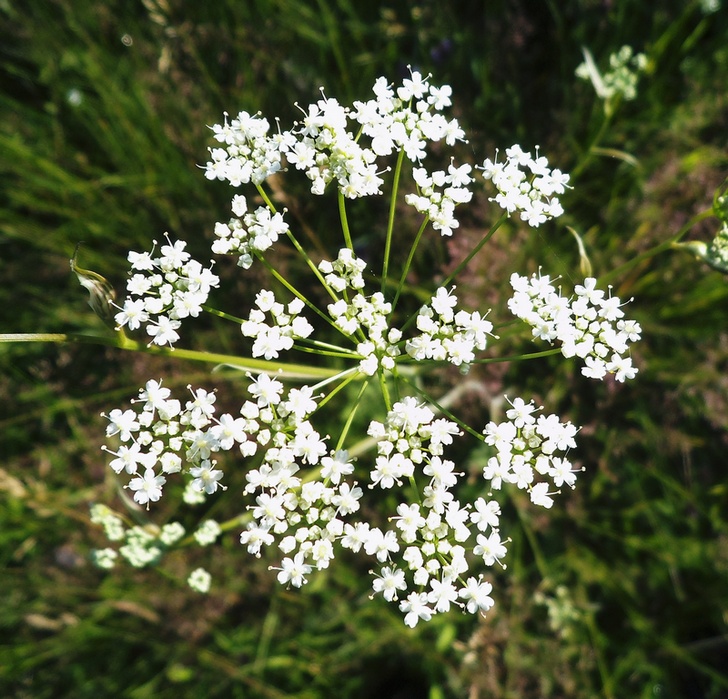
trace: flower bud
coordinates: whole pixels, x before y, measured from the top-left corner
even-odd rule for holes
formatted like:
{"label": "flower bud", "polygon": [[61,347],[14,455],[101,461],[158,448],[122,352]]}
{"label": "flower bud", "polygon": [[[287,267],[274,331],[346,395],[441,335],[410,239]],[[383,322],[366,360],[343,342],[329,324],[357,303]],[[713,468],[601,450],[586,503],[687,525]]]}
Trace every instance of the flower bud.
{"label": "flower bud", "polygon": [[112,286],[104,277],[92,271],[83,269],[76,264],[77,255],[81,242],[76,245],[73,256],[70,261],[71,270],[75,273],[80,283],[89,293],[89,305],[96,315],[101,318],[108,327],[115,329],[113,301],[116,295]]}

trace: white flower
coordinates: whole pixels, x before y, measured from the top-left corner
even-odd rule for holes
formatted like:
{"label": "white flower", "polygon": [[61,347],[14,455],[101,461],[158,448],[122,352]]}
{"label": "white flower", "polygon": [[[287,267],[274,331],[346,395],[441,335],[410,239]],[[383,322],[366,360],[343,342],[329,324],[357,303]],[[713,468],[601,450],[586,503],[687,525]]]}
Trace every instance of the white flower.
{"label": "white flower", "polygon": [[344,450],[339,450],[331,456],[326,456],[321,459],[321,477],[329,480],[335,485],[339,484],[343,476],[349,475],[354,472],[354,466],[349,460],[348,452]]}
{"label": "white flower", "polygon": [[478,611],[486,612],[494,605],[494,601],[490,596],[492,589],[491,583],[470,576],[467,581],[465,586],[459,590],[459,597],[466,601],[466,607],[467,611],[474,614]]}
{"label": "white flower", "polygon": [[113,409],[107,417],[110,423],[106,428],[106,435],[111,436],[118,434],[121,441],[125,442],[130,440],[132,432],[138,431],[140,427],[136,413],[132,410],[128,409],[124,411],[117,409]]}
{"label": "white flower", "polygon": [[482,498],[478,498],[474,503],[474,511],[470,513],[470,521],[474,523],[480,531],[485,532],[488,527],[496,530],[499,526],[499,520],[501,512],[499,503],[494,500],[487,502]]}
{"label": "white flower", "polygon": [[364,546],[367,555],[375,555],[380,562],[383,562],[389,558],[390,554],[399,551],[399,544],[397,540],[395,532],[391,531],[384,533],[379,528],[374,528],[369,530]]}
{"label": "white flower", "polygon": [[166,481],[166,477],[156,474],[153,469],[147,468],[143,476],[138,476],[134,478],[129,482],[128,486],[130,490],[134,491],[134,500],[141,505],[147,504],[147,510],[150,502],[155,502],[159,500],[162,494],[162,487]]}
{"label": "white flower", "polygon": [[449,580],[442,580],[430,579],[431,590],[427,596],[428,602],[433,603],[436,612],[441,613],[449,611],[451,603],[457,604],[458,592],[453,582]]}
{"label": "white flower", "polygon": [[498,531],[494,531],[487,537],[480,533],[477,537],[477,545],[473,548],[473,553],[478,556],[482,556],[485,565],[492,566],[496,561],[500,563],[500,559],[506,555],[507,551],[503,541],[501,541]]}
{"label": "white flower", "polygon": [[533,503],[547,508],[551,508],[553,504],[553,500],[548,492],[548,484],[544,483],[538,483],[531,488],[530,493],[530,498]]}
{"label": "white flower", "polygon": [[214,468],[214,462],[203,460],[199,466],[190,469],[190,474],[193,476],[192,487],[209,495],[215,493],[219,487],[225,489],[225,487],[220,485],[219,480],[224,476],[222,471]]}
{"label": "white flower", "polygon": [[307,582],[305,576],[311,572],[312,566],[304,562],[304,554],[300,552],[292,558],[284,558],[281,563],[281,569],[277,576],[278,582],[282,584],[290,583],[295,587],[300,587]]}
{"label": "white flower", "polygon": [[427,593],[423,593],[411,592],[406,599],[401,601],[399,607],[405,614],[405,624],[411,628],[414,628],[420,620],[428,621],[431,619],[433,611],[427,606],[428,598]]}
{"label": "white flower", "polygon": [[398,592],[406,589],[406,584],[404,571],[395,567],[383,567],[381,570],[381,575],[377,577],[373,580],[372,586],[375,593],[382,592],[384,599],[390,602],[398,600]]}

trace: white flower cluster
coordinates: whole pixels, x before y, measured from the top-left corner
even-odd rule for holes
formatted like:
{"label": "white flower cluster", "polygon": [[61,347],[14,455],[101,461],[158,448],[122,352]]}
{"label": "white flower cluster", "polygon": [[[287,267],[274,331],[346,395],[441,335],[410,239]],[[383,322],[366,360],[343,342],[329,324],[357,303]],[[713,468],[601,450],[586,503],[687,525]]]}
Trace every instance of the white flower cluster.
{"label": "white flower cluster", "polygon": [[124,529],[123,520],[114,513],[108,506],[101,504],[93,504],[90,509],[90,521],[103,527],[105,535],[109,541],[121,541],[124,537]]}
{"label": "white flower cluster", "polygon": [[610,71],[602,74],[598,70],[590,53],[584,48],[585,61],[576,68],[575,75],[581,79],[591,81],[599,98],[609,100],[619,95],[625,100],[634,100],[637,95],[637,85],[640,73],[646,70],[648,62],[647,57],[641,53],[635,55],[632,48],[625,44],[619,50],[609,56]]}
{"label": "white flower cluster", "polygon": [[539,156],[537,149],[535,158],[529,153],[523,151],[520,146],[516,145],[506,149],[506,160],[502,162],[485,160],[482,167],[483,177],[487,180],[491,180],[500,193],[490,201],[495,201],[510,214],[516,211],[520,212],[521,219],[529,225],[535,227],[562,214],[563,209],[556,195],[563,194],[568,184],[569,176],[557,169],[551,170],[545,157]]}
{"label": "white flower cluster", "polygon": [[450,86],[435,87],[417,71],[413,71],[410,78],[404,80],[402,85],[395,92],[383,77],[378,78],[373,88],[375,99],[364,102],[355,101],[353,118],[362,126],[362,132],[371,138],[372,150],[379,156],[385,156],[401,149],[410,161],[418,162],[426,156],[426,143],[444,140],[450,146],[464,139],[465,134],[455,119],[448,120],[440,112],[451,104],[451,90]]}
{"label": "white flower cluster", "polygon": [[391,304],[385,301],[382,292],[376,292],[369,298],[360,293],[355,294],[349,303],[342,299],[334,303],[328,305],[327,309],[337,328],[344,334],[348,336],[360,335],[364,337],[357,345],[357,353],[360,358],[359,370],[369,376],[375,375],[379,367],[389,372],[394,368],[395,358],[401,353],[396,343],[401,339],[401,331],[397,328],[389,328],[388,317],[392,310]]}
{"label": "white flower cluster", "polygon": [[[237,447],[246,458],[263,449],[263,463],[247,472],[245,493],[256,497],[249,509],[252,519],[239,538],[250,554],[260,555],[262,548],[276,543],[284,556],[279,569],[278,581],[300,587],[310,572],[328,567],[335,554],[335,545],[376,557],[381,566],[373,582],[374,592],[399,605],[409,626],[456,606],[476,614],[492,607],[491,584],[478,575],[469,575],[472,557],[491,567],[507,554],[499,529],[500,507],[496,501],[477,498],[472,506],[456,500],[454,491],[461,478],[452,461],[443,458],[444,450],[461,431],[453,421],[436,417],[431,409],[409,396],[396,403],[383,423],[371,421],[367,433],[377,441],[377,456],[369,474],[370,488],[415,490],[416,497],[398,505],[394,528],[384,531],[365,522],[346,522],[360,507],[363,489],[347,479],[355,469],[346,451],[329,452],[326,442],[308,420],[318,406],[309,386],[286,390],[281,382],[264,374],[250,381],[250,399],[242,405],[239,419],[226,414],[214,420],[215,395],[198,388],[183,409],[156,380],[140,391],[141,412],[112,410],[107,433],[124,442],[110,464],[115,471],[136,474],[143,464],[148,488],[129,486],[140,505],[160,499],[165,478],[154,473],[157,463],[166,475],[182,471],[182,454],[196,490],[214,494],[222,474],[210,459],[212,453]],[[507,414],[508,422],[486,426],[485,439],[497,452],[484,469],[484,477],[495,491],[508,482],[529,490],[533,503],[550,508],[552,500],[545,483],[533,483],[536,474],[548,476],[556,486],[575,484],[575,472],[563,455],[574,446],[576,428],[553,415],[534,418],[535,407],[516,398]],[[118,553],[135,567],[153,564],[185,531],[174,522],[157,533],[137,527],[124,531],[121,520],[106,508],[93,514],[112,540],[125,540]],[[212,543],[222,530],[215,521],[207,521],[193,536],[202,546]],[[112,550],[99,552],[98,564],[110,567],[117,556]]]}
{"label": "white flower cluster", "polygon": [[[417,490],[416,502],[402,502],[391,519],[396,527],[384,532],[365,523],[356,525],[350,538],[345,537],[341,544],[356,551],[362,546],[367,554],[374,555],[382,565],[373,582],[373,590],[391,602],[398,602],[407,625],[413,627],[421,620],[429,620],[433,614],[447,612],[455,605],[472,613],[487,611],[494,604],[490,594],[492,586],[480,576],[468,576],[470,565],[468,550],[490,567],[507,553],[498,533],[500,508],[497,503],[478,498],[472,511],[469,504],[463,505],[454,497],[453,490],[463,474],[457,473],[453,462],[442,457],[444,446],[449,445],[460,432],[456,424],[446,419],[438,417],[426,406],[409,397],[395,404],[384,423],[372,421],[368,434],[378,440],[378,454],[375,467],[370,474],[371,486],[389,489],[396,485]],[[467,544],[473,537],[473,528],[477,531],[474,543]]]}
{"label": "white flower cluster", "polygon": [[548,277],[534,274],[529,278],[514,273],[509,280],[515,293],[507,303],[512,313],[533,327],[533,337],[553,343],[555,339],[562,343],[561,352],[567,358],[576,356],[583,360],[585,365],[580,372],[585,376],[596,379],[603,379],[607,373],[614,375],[619,382],[634,378],[638,369],[632,366],[631,357],[625,355],[631,342],[638,340],[641,335],[641,327],[636,321],[625,320],[620,299],[596,288],[596,278],[586,278],[584,284],[575,286],[576,298],[570,299],[561,296]]}
{"label": "white flower cluster", "polygon": [[459,223],[454,216],[455,207],[459,204],[469,202],[473,195],[467,187],[474,179],[469,174],[472,168],[467,163],[457,168],[451,163],[447,171],[436,171],[430,175],[425,168],[413,168],[413,177],[418,188],[418,193],[405,195],[405,201],[412,206],[419,212],[427,215],[434,230],[439,230],[442,236],[450,236],[455,228],[459,227]]}
{"label": "white flower cluster", "polygon": [[419,361],[427,359],[438,361],[448,361],[465,372],[475,357],[474,350],[485,350],[487,342],[487,336],[493,329],[492,323],[481,316],[479,312],[468,313],[464,311],[455,312],[458,297],[444,288],[439,288],[428,305],[423,306],[418,313],[416,324],[421,333],[406,342],[405,348],[408,355]]}
{"label": "white flower cluster", "polygon": [[161,246],[159,257],[152,257],[153,253],[142,253],[130,252],[128,256],[132,271],[127,284],[129,296],[114,318],[118,326],[135,330],[145,324],[147,333],[152,337],[151,344],[172,346],[179,338],[178,330],[182,319],[199,315],[211,289],[219,285],[219,278],[185,252],[186,242],[180,241],[172,242],[168,240],[168,244]]}
{"label": "white flower cluster", "polygon": [[728,272],[728,222],[723,221],[720,229],[707,248],[706,259],[714,268],[724,272]]}
{"label": "white flower cluster", "polygon": [[211,247],[213,254],[239,254],[238,265],[246,269],[250,269],[255,254],[261,254],[268,249],[283,235],[288,231],[288,224],[284,221],[281,212],[272,213],[267,206],[260,206],[250,213],[247,208],[247,199],[242,195],[234,195],[232,202],[232,212],[238,218],[232,218],[226,223],[216,222],[214,232],[217,237]]}
{"label": "white flower cluster", "polygon": [[202,594],[206,594],[210,589],[212,577],[209,572],[202,568],[196,568],[189,576],[187,582],[190,588]]}
{"label": "white flower cluster", "polygon": [[338,103],[334,98],[324,98],[309,106],[302,123],[288,134],[289,138],[281,141],[288,162],[306,173],[311,182],[311,192],[320,196],[331,181],[336,180],[340,191],[346,198],[355,198],[377,194],[382,183],[375,164],[376,154],[370,149],[361,147],[347,128],[349,110]]}
{"label": "white flower cluster", "polygon": [[160,528],[152,526],[148,527],[134,526],[126,529],[120,517],[104,505],[95,504],[91,508],[91,521],[102,526],[108,539],[113,542],[124,542],[118,549],[106,548],[94,552],[94,559],[97,566],[108,569],[114,566],[119,556],[135,567],[140,568],[155,564],[160,560],[166,549],[170,548],[184,536],[186,529],[178,522],[171,522]]}
{"label": "white flower cluster", "polygon": [[192,392],[192,396],[183,409],[179,400],[170,397],[171,391],[156,380],[149,380],[140,392],[136,404],[142,406],[140,411],[113,409],[107,417],[109,421],[106,431],[107,437],[117,436],[121,443],[117,451],[102,447],[115,457],[109,464],[116,474],[124,472],[133,476],[127,486],[134,494],[133,498],[139,504],[148,506],[160,499],[167,475],[180,472],[184,458],[191,466],[188,473],[193,476],[192,485],[196,490],[211,494],[216,491],[223,474],[210,459],[212,453],[232,448],[233,444],[245,442],[247,437],[240,428],[241,420],[225,414],[214,420],[216,394],[200,389]]}
{"label": "white flower cluster", "polygon": [[485,442],[495,448],[497,454],[490,458],[484,468],[483,475],[494,490],[501,490],[503,483],[511,483],[522,489],[527,490],[533,503],[549,509],[553,504],[552,493],[548,492],[549,484],[545,481],[534,483],[537,474],[549,477],[557,488],[565,484],[573,489],[576,479],[576,472],[565,456],[569,449],[577,447],[574,438],[579,429],[569,422],[561,423],[557,415],[539,415],[538,420],[534,415],[537,409],[533,402],[528,403],[517,397],[506,412],[508,420],[500,423],[491,422],[484,428]]}
{"label": "white flower cluster", "polygon": [[[283,235],[291,239],[330,298],[325,310],[297,290],[295,300],[281,304],[272,290],[260,289],[246,320],[239,321],[242,335],[252,340],[252,356],[269,362],[265,372],[251,379],[238,415],[215,413],[215,393],[191,388],[188,401],[176,400],[160,381],[148,380],[131,409],[110,411],[106,433],[120,442],[110,453],[112,471],[129,476],[127,486],[140,506],[160,500],[166,483],[178,472],[185,485],[183,500],[193,504],[225,487],[214,455],[234,449],[245,459],[256,457],[244,471],[247,515],[223,524],[208,519],[188,538],[203,547],[212,544],[225,529],[247,522],[239,540],[253,556],[274,545],[280,554],[277,578],[281,584],[302,587],[311,571],[328,568],[339,547],[376,558],[373,592],[398,605],[409,627],[454,608],[480,614],[493,606],[492,587],[479,571],[501,563],[508,550],[500,529],[501,507],[491,493],[512,485],[527,491],[535,505],[552,507],[550,487],[573,486],[577,475],[566,455],[574,445],[577,428],[553,415],[538,415],[534,404],[515,398],[501,423],[490,422],[482,432],[466,428],[493,449],[483,473],[481,496],[468,503],[458,499],[464,476],[443,452],[462,431],[456,422],[436,415],[432,408],[405,393],[404,370],[424,362],[449,362],[465,372],[486,347],[494,326],[483,314],[458,310],[454,288],[439,288],[414,318],[417,330],[396,323],[387,280],[381,280],[381,291],[366,293],[366,264],[354,254],[343,199],[379,194],[384,169],[376,159],[398,153],[393,192],[408,158],[417,192],[404,196],[432,228],[449,237],[458,226],[455,208],[471,199],[472,168],[468,164],[430,172],[422,164],[429,142],[455,143],[465,137],[456,120],[447,120],[440,112],[450,105],[450,87],[434,87],[416,70],[396,89],[381,78],[374,85],[374,99],[346,108],[323,95],[291,130],[271,134],[268,120],[244,112],[212,129],[221,147],[211,149],[205,175],[234,185],[254,184],[267,206],[250,210],[243,194],[232,198],[232,220],[216,224],[213,253],[239,255],[238,265],[247,269]],[[584,374],[601,378],[609,371],[621,381],[637,373],[625,355],[629,343],[640,336],[639,324],[624,319],[619,300],[596,290],[593,278],[576,288],[575,299],[563,299],[546,277],[512,275],[511,311],[534,327],[534,337],[561,343],[564,355],[584,358]],[[133,273],[128,286],[131,296],[115,319],[132,330],[144,324],[156,345],[174,344],[182,318],[198,315],[217,277],[190,258],[182,243],[167,242],[158,255],[130,253]],[[315,268],[261,186],[266,177],[292,166],[307,173],[313,194],[321,194],[332,181],[338,187],[345,247]],[[547,159],[512,146],[503,163],[484,161],[482,174],[496,185],[498,204],[534,227],[562,213],[558,197],[568,185],[569,176],[549,168]],[[314,427],[313,414],[351,380],[362,381],[361,401],[377,372],[387,415],[383,421],[372,420],[366,431],[378,452],[357,472],[345,444],[353,420],[347,419],[336,447]],[[136,527],[128,530],[114,513],[98,511],[94,516],[112,541],[123,542],[118,552],[110,548],[98,552],[98,563],[109,568],[120,555],[136,566],[152,564],[185,533],[177,522],[158,530]],[[335,359],[319,384],[286,388],[275,371],[287,368],[275,360],[293,347]],[[344,347],[313,337],[314,327],[302,314],[306,304],[344,337]],[[382,492],[395,509],[387,521],[360,514],[365,493]],[[210,588],[210,573],[200,568],[189,576],[188,585],[202,593]],[[383,268],[388,271],[394,220],[389,218]],[[414,255],[414,248],[401,270],[402,287]]]}
{"label": "white flower cluster", "polygon": [[[270,125],[266,118],[242,112],[234,120],[213,127],[214,138],[225,147],[211,149],[205,172],[207,178],[226,181],[236,187],[249,182],[259,185],[269,176],[281,170],[284,161],[298,169],[305,171],[314,194],[323,194],[327,185],[335,180],[341,193],[349,199],[379,194],[382,181],[375,162],[377,157],[390,155],[394,150],[401,150],[412,162],[420,162],[426,155],[426,143],[444,140],[449,146],[465,137],[456,119],[447,120],[440,112],[451,104],[449,86],[436,87],[415,70],[396,91],[381,77],[373,87],[375,98],[365,102],[355,101],[353,109],[343,107],[335,99],[323,97],[304,111],[304,119],[290,130],[269,135]],[[254,253],[266,250],[287,227],[278,214],[263,214],[261,209],[247,214],[247,205],[236,197],[233,201],[233,210],[238,219],[216,225],[214,251],[222,254],[240,252],[240,265],[246,268],[252,264]],[[415,178],[421,190],[411,203],[420,211],[428,213],[435,229],[448,236],[458,224],[453,215],[454,205],[469,200],[470,166],[455,167],[451,165],[447,173],[437,172],[430,176],[420,167]],[[371,147],[364,147],[347,127],[350,120],[359,125],[362,133],[370,139]]]}
{"label": "white flower cluster", "polygon": [[201,546],[209,546],[215,542],[222,532],[220,525],[214,520],[205,520],[193,535],[197,543]]}
{"label": "white flower cluster", "polygon": [[[241,535],[240,540],[250,553],[257,556],[263,547],[273,544],[277,539],[280,550],[292,556],[284,558],[278,577],[281,582],[300,587],[311,567],[307,559],[318,569],[326,568],[334,556],[333,545],[344,529],[341,517],[357,511],[362,491],[356,485],[345,482],[343,478],[353,473],[354,468],[345,451],[328,454],[325,441],[313,427],[307,418],[317,407],[310,388],[290,389],[285,397],[282,383],[262,374],[250,387],[256,401],[247,401],[242,408],[250,435],[255,433],[258,443],[267,446],[261,466],[246,473],[246,494],[255,495],[255,504],[249,508],[253,518]],[[298,475],[302,466],[309,467],[304,475]]]}
{"label": "white flower cluster", "polygon": [[242,111],[229,124],[225,113],[224,124],[212,126],[215,139],[226,147],[210,149],[211,161],[207,163],[205,172],[206,178],[228,181],[234,188],[250,182],[261,184],[267,177],[281,170],[280,140],[285,138],[285,133],[281,138],[268,136],[270,125],[265,118]]}
{"label": "white flower cluster", "polygon": [[[297,298],[293,300],[285,306],[276,301],[273,291],[261,290],[256,296],[255,303],[257,307],[251,310],[248,319],[241,324],[241,331],[244,336],[254,338],[252,353],[253,357],[263,357],[267,360],[277,358],[280,352],[291,349],[295,340],[307,338],[313,331],[313,326],[303,317],[299,315],[303,309],[304,302]],[[266,313],[270,313],[273,320],[273,325],[266,325]]]}
{"label": "white flower cluster", "polygon": [[366,268],[366,263],[358,258],[349,248],[340,248],[337,258],[333,263],[327,260],[322,260],[317,267],[325,276],[325,281],[335,292],[340,293],[349,288],[356,290],[364,289],[365,283],[362,275]]}

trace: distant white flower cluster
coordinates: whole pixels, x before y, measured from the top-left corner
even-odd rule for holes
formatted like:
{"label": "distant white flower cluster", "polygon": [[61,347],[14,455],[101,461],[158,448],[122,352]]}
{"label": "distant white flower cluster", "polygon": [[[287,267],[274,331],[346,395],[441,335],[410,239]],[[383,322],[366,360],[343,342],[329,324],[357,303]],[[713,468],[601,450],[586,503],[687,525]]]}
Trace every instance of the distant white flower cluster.
{"label": "distant white flower cluster", "polygon": [[557,339],[561,344],[562,354],[568,358],[576,356],[584,361],[582,375],[596,379],[603,379],[608,373],[614,375],[617,381],[634,378],[638,369],[633,367],[631,357],[626,356],[630,343],[640,339],[641,328],[638,322],[625,319],[620,299],[596,288],[597,279],[587,278],[583,284],[575,286],[575,298],[569,299],[561,296],[548,277],[534,274],[529,278],[513,273],[510,282],[515,294],[508,302],[509,310],[533,327],[533,337],[553,343]]}
{"label": "distant white flower cluster", "polygon": [[91,507],[91,521],[102,526],[108,539],[113,542],[123,542],[118,550],[107,548],[96,552],[95,558],[97,566],[108,569],[112,568],[120,556],[134,567],[139,568],[155,564],[162,556],[165,550],[173,546],[185,536],[185,528],[178,522],[171,522],[154,530],[138,526],[126,528],[122,519],[104,504],[96,504]]}
{"label": "distant white flower cluster", "polygon": [[598,69],[591,54],[587,49],[583,49],[585,61],[578,66],[575,72],[576,76],[582,79],[591,81],[599,98],[609,101],[619,96],[625,100],[634,100],[637,95],[637,86],[639,75],[647,69],[648,61],[646,55],[641,53],[635,54],[630,46],[624,45],[617,52],[610,54],[609,59],[610,70],[602,74]]}
{"label": "distant white flower cluster", "polygon": [[[245,270],[261,258],[295,297],[284,304],[272,290],[260,288],[244,320],[206,306],[208,293],[220,280],[186,252],[184,243],[167,241],[159,253],[130,253],[129,297],[115,318],[118,325],[131,331],[144,326],[156,345],[174,345],[182,319],[207,310],[238,324],[253,357],[246,398],[237,413],[216,415],[216,393],[190,387],[186,401],[175,398],[161,380],[148,380],[130,409],[114,409],[106,416],[111,470],[125,477],[134,502],[149,509],[175,476],[186,481],[183,501],[194,504],[226,488],[218,454],[231,451],[249,462],[234,482],[248,499],[244,514],[222,525],[208,520],[183,541],[207,547],[230,528],[244,526],[239,542],[255,557],[274,546],[281,558],[275,568],[280,583],[300,588],[314,570],[327,569],[341,548],[376,559],[372,590],[400,608],[409,627],[454,608],[481,614],[493,606],[492,587],[481,571],[501,562],[508,550],[500,526],[501,509],[495,495],[509,485],[527,491],[533,504],[550,509],[559,487],[574,486],[577,471],[568,459],[578,428],[557,416],[540,414],[534,403],[514,398],[503,422],[489,422],[483,430],[469,427],[453,416],[437,417],[442,404],[421,394],[420,371],[447,362],[466,374],[496,338],[488,312],[459,310],[455,287],[443,282],[414,315],[397,307],[419,241],[427,226],[444,237],[458,229],[455,208],[471,200],[472,167],[451,162],[445,170],[424,167],[429,142],[451,145],[465,138],[459,124],[441,113],[450,103],[450,87],[436,87],[415,71],[397,88],[377,79],[373,99],[346,108],[327,96],[309,106],[291,130],[272,133],[267,119],[244,112],[212,130],[221,147],[212,148],[205,176],[238,186],[254,184],[264,204],[251,209],[242,193],[232,198],[233,219],[216,225],[213,253],[235,255]],[[588,278],[571,299],[562,297],[546,276],[514,276],[510,311],[534,328],[534,338],[561,342],[563,355],[584,359],[583,373],[598,379],[612,372],[620,382],[635,375],[627,347],[640,336],[639,324],[624,319],[619,299],[596,289],[596,281]],[[388,225],[381,278],[355,253],[345,209],[347,199],[380,194],[388,169],[377,160],[396,154],[392,191],[410,184],[403,197],[424,219],[396,282],[389,274],[389,252],[396,248],[393,201]],[[331,259],[311,260],[262,187],[268,177],[292,166],[307,173],[314,195],[333,183],[338,191],[344,244]],[[569,176],[549,167],[545,157],[511,146],[502,162],[486,160],[481,169],[498,191],[495,202],[535,227],[563,212],[558,197],[567,189]],[[143,528],[127,529],[113,512],[97,510],[94,517],[120,549],[105,548],[96,555],[98,564],[110,568],[119,556],[136,566],[153,565],[186,532],[175,522],[155,533]],[[490,449],[481,487],[469,503],[461,500],[465,475],[445,454],[465,430]],[[301,254],[319,289],[282,279],[269,252],[278,239],[287,238]],[[361,387],[333,428],[334,440],[314,420],[319,409],[352,382]],[[284,364],[279,357],[293,349],[319,355],[315,366]],[[356,429],[367,432],[371,456],[350,457]],[[210,589],[210,574],[199,568],[189,576],[188,584],[200,593]],[[361,506],[371,491],[386,491],[391,512],[377,512],[377,501]],[[286,368],[299,378],[311,376],[311,383],[289,387],[283,382]],[[359,407],[367,403],[367,428],[353,421]]]}

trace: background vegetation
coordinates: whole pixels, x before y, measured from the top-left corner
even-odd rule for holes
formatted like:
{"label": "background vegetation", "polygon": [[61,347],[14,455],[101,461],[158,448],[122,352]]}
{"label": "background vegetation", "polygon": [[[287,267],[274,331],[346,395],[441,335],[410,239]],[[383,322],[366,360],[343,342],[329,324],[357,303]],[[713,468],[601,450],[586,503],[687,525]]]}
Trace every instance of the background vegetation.
{"label": "background vegetation", "polygon": [[[476,371],[462,409],[482,421],[493,396],[515,389],[584,426],[578,458],[587,469],[576,491],[564,494],[546,518],[513,500],[509,569],[494,581],[497,605],[484,621],[452,614],[410,632],[390,605],[369,601],[356,566],[336,566],[299,593],[279,589],[266,565],[245,555],[233,531],[218,550],[175,555],[159,570],[101,572],[89,564],[89,552],[104,540],[89,523],[88,504],[119,501],[100,448],[106,423],[98,413],[124,403],[147,378],[165,375],[169,382],[220,385],[234,406],[238,383],[209,377],[204,368],[92,345],[0,345],[0,697],[75,697],[392,697],[508,697],[728,697],[728,323],[726,278],[680,251],[637,257],[675,235],[692,217],[707,209],[728,171],[728,23],[725,10],[683,0],[437,1],[263,0],[186,3],[181,0],[62,0],[0,3],[0,313],[2,332],[105,332],[67,266],[75,245],[83,239],[80,263],[107,276],[121,292],[128,248],[144,250],[166,230],[203,251],[229,206],[229,190],[202,177],[210,124],[241,109],[295,119],[294,103],[316,99],[320,85],[343,102],[365,98],[377,75],[398,79],[410,64],[453,86],[456,111],[478,160],[516,142],[541,146],[551,162],[575,175],[563,222],[582,232],[597,275],[638,259],[611,280],[646,330],[634,357],[641,373],[629,386],[588,383],[570,366],[541,362]],[[578,280],[579,262],[574,242],[561,225],[530,232],[513,221],[459,283],[473,298],[498,304],[509,271],[537,269]],[[588,151],[605,119],[591,86],[573,77],[586,45],[601,64],[624,43],[648,54],[652,65],[635,101],[621,104],[599,144],[632,157],[607,157]],[[449,248],[433,249],[433,261],[443,269],[498,216],[484,196]],[[287,205],[325,243],[329,212],[292,191]],[[216,583],[209,597],[196,596],[183,582],[198,563],[213,571]],[[189,342],[234,351],[233,339],[210,323]],[[709,217],[691,228],[687,239],[709,240],[718,227]],[[204,515],[220,518],[236,505],[222,497]],[[244,306],[250,287],[237,281],[232,300]],[[152,513],[156,521],[181,516],[167,505]],[[477,469],[478,451],[460,455],[466,467]]]}

